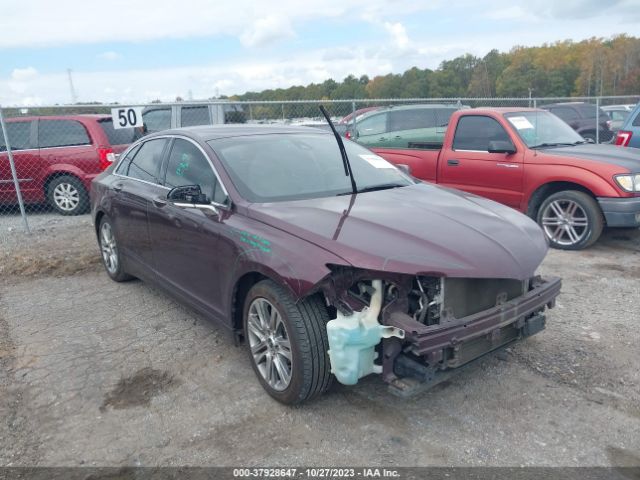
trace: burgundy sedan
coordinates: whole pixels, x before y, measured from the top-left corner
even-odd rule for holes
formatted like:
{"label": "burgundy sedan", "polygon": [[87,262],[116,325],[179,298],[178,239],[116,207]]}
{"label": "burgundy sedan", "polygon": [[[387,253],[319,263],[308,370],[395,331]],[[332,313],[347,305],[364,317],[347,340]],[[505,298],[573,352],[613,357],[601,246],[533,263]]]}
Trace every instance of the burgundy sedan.
{"label": "burgundy sedan", "polygon": [[171,130],[148,136],[132,145],[113,166],[93,180],[91,195],[92,211],[104,266],[112,280],[123,281],[136,277],[154,283],[203,314],[229,328],[239,343],[244,342],[257,377],[267,392],[281,402],[292,404],[308,400],[326,391],[334,379],[350,386],[368,374],[379,374],[394,392],[404,395],[433,384],[486,353],[543,330],[545,323],[544,308],[552,306],[560,290],[560,279],[536,277],[535,272],[548,250],[544,235],[534,221],[512,209],[477,196],[416,181],[369,150],[345,140],[346,151],[357,190],[352,183],[333,134],[303,127],[222,125]]}

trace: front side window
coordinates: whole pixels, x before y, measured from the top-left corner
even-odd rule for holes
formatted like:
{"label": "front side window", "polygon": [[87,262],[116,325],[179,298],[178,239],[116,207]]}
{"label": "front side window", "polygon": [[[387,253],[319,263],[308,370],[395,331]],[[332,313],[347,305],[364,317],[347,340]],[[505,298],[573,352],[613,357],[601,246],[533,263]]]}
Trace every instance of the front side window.
{"label": "front side window", "polygon": [[165,185],[170,188],[188,185],[199,185],[202,191],[210,199],[217,203],[223,204],[227,198],[210,164],[202,152],[196,145],[189,141],[182,139],[176,139],[173,144],[167,163],[165,179]]}
{"label": "front side window", "polygon": [[155,132],[170,129],[171,127],[171,108],[157,108],[143,112],[143,122],[148,132]]}
{"label": "front side window", "polygon": [[[13,151],[22,150],[31,148],[30,136],[31,128],[31,122],[23,122],[7,122],[6,125],[10,146]],[[7,150],[5,140],[0,129],[0,152],[3,152]]]}
{"label": "front side window", "polygon": [[[320,134],[294,133],[288,134],[265,134],[212,140],[208,142],[215,151],[239,193],[248,201],[262,203],[325,197],[350,194],[352,190],[349,177],[345,176],[343,163],[337,143],[332,135]],[[387,161],[354,142],[344,141],[359,193],[374,189],[403,187],[415,184],[413,180]]]}
{"label": "front side window", "polygon": [[358,135],[361,136],[378,135],[386,132],[387,113],[378,114],[364,119],[357,124]]}
{"label": "front side window", "polygon": [[91,143],[85,127],[81,123],[71,120],[40,120],[38,127],[38,142],[40,148],[60,147],[71,146],[88,145]]}
{"label": "front side window", "polygon": [[489,117],[477,115],[468,115],[460,118],[456,130],[453,143],[453,150],[460,150],[488,151],[489,142],[494,141],[502,141],[511,142],[510,137],[501,125],[494,119]]}
{"label": "front side window", "polygon": [[181,126],[185,127],[203,125],[207,125],[211,124],[210,114],[208,106],[198,106],[194,107],[182,107],[181,112]]}
{"label": "front side window", "polygon": [[156,183],[159,167],[162,160],[162,155],[167,142],[167,139],[153,139],[143,143],[133,156],[126,168],[124,175],[137,179],[149,182]]}

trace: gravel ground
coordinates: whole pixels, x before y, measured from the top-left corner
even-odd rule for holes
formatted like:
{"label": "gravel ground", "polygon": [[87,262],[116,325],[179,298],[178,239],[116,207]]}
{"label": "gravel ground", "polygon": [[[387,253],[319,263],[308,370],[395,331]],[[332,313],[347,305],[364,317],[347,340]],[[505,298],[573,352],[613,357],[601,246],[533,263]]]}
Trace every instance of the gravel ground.
{"label": "gravel ground", "polygon": [[564,277],[563,292],[544,332],[508,349],[504,354],[490,356],[434,389],[404,401],[390,394],[377,376],[370,376],[354,387],[337,386],[318,401],[298,408],[283,407],[265,394],[254,377],[245,349],[234,347],[229,334],[140,280],[122,284],[111,282],[98,264],[98,252],[88,216],[67,218],[46,214],[31,217],[34,234],[27,238],[16,225],[15,215],[0,218],[0,465],[92,466],[157,465],[250,465],[521,466],[640,466],[640,389],[638,307],[640,300],[640,231],[610,231],[590,250],[579,252],[551,251],[540,272]]}

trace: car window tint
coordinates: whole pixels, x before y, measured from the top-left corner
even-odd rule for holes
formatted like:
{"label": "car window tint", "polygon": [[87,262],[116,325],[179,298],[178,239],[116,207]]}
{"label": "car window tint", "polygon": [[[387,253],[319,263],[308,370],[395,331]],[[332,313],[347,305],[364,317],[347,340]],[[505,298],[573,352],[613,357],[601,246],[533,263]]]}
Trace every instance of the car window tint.
{"label": "car window tint", "polygon": [[192,126],[205,125],[211,124],[210,114],[208,106],[199,106],[195,107],[182,107],[181,112],[181,126],[184,127]]}
{"label": "car window tint", "polygon": [[443,108],[435,110],[436,116],[436,126],[442,127],[447,126],[452,115],[457,109],[451,108]]}
{"label": "car window tint", "polygon": [[162,154],[167,141],[166,139],[152,139],[142,144],[129,163],[126,175],[133,178],[155,183],[157,178],[157,174],[160,163],[162,159]]}
{"label": "car window tint", "polygon": [[550,109],[551,112],[559,117],[566,122],[573,121],[579,119],[579,115],[574,109],[567,107],[555,107]]}
{"label": "car window tint", "polygon": [[[9,142],[12,150],[22,150],[31,148],[30,136],[31,126],[31,122],[26,122],[7,122],[6,125]],[[0,129],[0,151],[6,151],[6,143],[2,132]]]}
{"label": "car window tint", "polygon": [[171,127],[171,108],[164,108],[162,109],[154,109],[143,112],[143,122],[148,132],[155,132],[172,128]]}
{"label": "car window tint", "polygon": [[40,120],[38,127],[38,142],[40,148],[71,146],[87,145],[91,143],[85,127],[81,123],[71,120]]}
{"label": "car window tint", "polygon": [[434,110],[430,109],[415,109],[411,110],[402,110],[392,111],[388,113],[388,120],[389,126],[388,131],[397,131],[436,127],[436,118]]}
{"label": "car window tint", "polygon": [[475,115],[462,116],[458,122],[454,138],[453,147],[456,150],[465,150],[488,151],[488,144],[492,141],[511,141],[509,136],[501,125],[497,121],[490,117]]}
{"label": "car window tint", "polygon": [[634,119],[633,118],[632,126],[640,126],[640,110],[636,115]]}
{"label": "car window tint", "polygon": [[137,145],[130,150],[123,158],[119,164],[115,171],[116,174],[126,175],[129,167],[131,160],[135,155],[140,148],[140,145]]}
{"label": "car window tint", "polygon": [[226,197],[218,182],[214,172],[210,164],[202,152],[196,145],[189,141],[181,139],[176,139],[173,144],[167,163],[165,179],[165,185],[170,188],[187,185],[199,185],[202,191],[210,199],[218,203],[224,203]]}
{"label": "car window tint", "polygon": [[105,119],[98,122],[108,139],[110,145],[127,145],[133,143],[138,137],[137,133],[135,128],[114,128],[112,119]]}
{"label": "car window tint", "polygon": [[359,136],[365,136],[381,134],[386,132],[386,128],[387,114],[383,113],[384,114],[379,114],[366,118],[357,124],[357,128]]}

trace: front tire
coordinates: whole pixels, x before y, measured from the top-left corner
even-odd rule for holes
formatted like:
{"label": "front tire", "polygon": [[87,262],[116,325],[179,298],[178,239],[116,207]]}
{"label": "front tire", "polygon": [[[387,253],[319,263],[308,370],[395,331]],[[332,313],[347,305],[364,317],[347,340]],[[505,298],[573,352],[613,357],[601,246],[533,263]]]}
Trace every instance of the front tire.
{"label": "front tire", "polygon": [[98,241],[101,253],[102,262],[110,278],[117,282],[121,282],[130,280],[134,278],[124,271],[120,253],[114,230],[111,221],[106,215],[100,219],[98,231]]}
{"label": "front tire", "polygon": [[296,302],[290,293],[283,287],[270,280],[263,280],[252,287],[246,298],[243,313],[245,337],[251,364],[263,388],[275,399],[285,404],[293,405],[309,400],[320,395],[329,388],[331,381],[330,365],[326,324],[329,320],[327,309],[321,299],[317,296],[306,298]]}
{"label": "front tire", "polygon": [[59,213],[63,215],[77,215],[88,212],[89,207],[89,198],[86,189],[80,180],[75,177],[68,175],[65,175],[54,178],[48,185],[47,192],[48,203]]}
{"label": "front tire", "polygon": [[567,190],[559,192],[549,196],[542,204],[537,214],[537,222],[541,227],[549,241],[551,247],[566,250],[580,250],[588,247],[597,241],[601,234],[604,226],[603,214],[594,198],[584,192]]}

